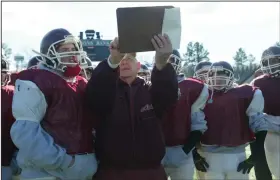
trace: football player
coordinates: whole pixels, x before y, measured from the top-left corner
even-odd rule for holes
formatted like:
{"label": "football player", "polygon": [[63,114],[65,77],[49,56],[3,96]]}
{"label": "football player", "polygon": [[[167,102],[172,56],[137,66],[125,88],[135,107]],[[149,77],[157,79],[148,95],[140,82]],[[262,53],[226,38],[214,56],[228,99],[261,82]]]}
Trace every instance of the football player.
{"label": "football player", "polygon": [[38,65],[42,60],[41,56],[35,56],[31,58],[28,63],[27,68],[28,69],[37,69],[38,67]]}
{"label": "football player", "polygon": [[[196,174],[199,180],[204,180],[205,178],[205,174],[206,170],[209,166],[208,164],[203,157],[203,152],[200,151],[200,142],[196,144],[196,146],[193,151],[193,157],[196,169]],[[208,72],[212,64],[211,62],[207,61],[201,61],[195,66],[194,71],[194,78],[198,79],[204,82],[205,83]]]}
{"label": "football player", "polygon": [[146,65],[142,64],[141,65],[141,66],[139,70],[137,75],[143,78],[148,81],[150,81],[151,74],[150,71]]}
{"label": "football player", "polygon": [[195,66],[194,71],[194,78],[200,79],[201,81],[205,82],[205,80],[207,76],[207,74],[212,64],[211,62],[207,61],[202,61],[200,62]]}
{"label": "football player", "polygon": [[275,177],[276,179],[280,179],[280,46],[272,46],[265,50],[262,55],[261,62],[261,69],[264,74],[258,77],[252,81],[252,85],[253,85],[261,89],[265,100],[264,111],[266,114],[266,118],[269,124],[269,131],[266,137],[265,144],[265,148],[268,165],[271,172]]}
{"label": "football player", "polygon": [[33,179],[56,180],[54,179],[80,180],[91,179],[97,169],[97,163],[94,152],[93,145],[92,124],[91,119],[84,103],[84,97],[86,84],[86,80],[82,77],[78,76],[81,70],[81,66],[87,63],[83,60],[86,55],[82,48],[81,41],[64,28],[50,30],[42,39],[40,47],[40,52],[33,51],[42,57],[42,61],[37,69],[30,69],[19,72],[15,85],[15,89],[12,106],[13,115],[16,120],[11,129],[11,136],[14,143],[19,149],[17,160],[19,165],[22,169],[21,175],[21,179]]}
{"label": "football player", "polygon": [[2,151],[2,157],[1,161],[2,177],[3,180],[7,180],[16,179],[20,172],[20,170],[17,166],[16,161],[16,151],[17,149],[11,139],[10,132],[11,127],[15,120],[12,114],[12,101],[14,90],[14,86],[7,85],[10,80],[9,68],[9,64],[4,55],[2,55],[1,58],[1,113],[1,125],[2,133],[1,131]]}
{"label": "football player", "polygon": [[186,180],[193,179],[194,171],[194,165],[192,151],[197,143],[200,141],[200,138],[207,128],[205,118],[203,111],[202,111],[205,105],[208,98],[208,87],[201,81],[196,79],[190,78],[185,78],[183,74],[180,73],[181,69],[181,62],[182,60],[178,51],[174,50],[169,60],[173,66],[178,76],[177,77],[179,89],[178,90],[178,99],[176,103],[166,113],[166,115],[163,119],[163,129],[165,138],[166,148],[166,154],[162,161],[166,172],[169,177],[173,180]]}
{"label": "football player", "polygon": [[86,57],[86,61],[87,63],[83,66],[81,67],[82,69],[81,73],[80,71],[80,76],[81,76],[88,80],[90,79],[93,71],[95,67],[93,65],[89,57]]}
{"label": "football player", "polygon": [[228,62],[223,61],[213,63],[208,73],[206,80],[210,90],[211,90],[211,95],[204,110],[208,128],[204,134],[201,141],[202,144],[201,149],[209,166],[205,175],[205,179],[226,179],[230,180],[243,179],[249,179],[247,168],[248,164],[246,162],[242,164],[246,159],[245,147],[256,138],[256,152],[254,152],[254,163],[262,162],[263,158],[265,158],[264,147],[264,141],[267,131],[268,126],[265,120],[263,111],[264,105],[264,99],[261,91],[251,86],[246,85],[235,87],[233,86],[234,80],[234,72],[232,67]]}

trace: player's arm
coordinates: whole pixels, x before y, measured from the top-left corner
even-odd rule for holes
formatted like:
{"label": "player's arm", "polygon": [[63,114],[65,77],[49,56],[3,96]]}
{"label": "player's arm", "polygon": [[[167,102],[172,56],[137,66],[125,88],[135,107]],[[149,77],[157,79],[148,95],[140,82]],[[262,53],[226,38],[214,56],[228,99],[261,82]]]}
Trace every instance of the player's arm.
{"label": "player's arm", "polygon": [[249,126],[255,134],[256,133],[263,131],[267,131],[268,129],[268,124],[266,120],[265,121],[264,107],[264,98],[262,93],[261,90],[257,89],[256,89],[253,96],[252,100],[249,106],[246,111],[246,113],[249,118]]}
{"label": "player's arm", "polygon": [[191,132],[186,144],[184,145],[183,150],[186,152],[184,153],[189,153],[195,146],[199,141],[200,143],[200,139],[202,135],[207,129],[207,123],[205,119],[205,115],[203,111],[204,108],[207,102],[209,94],[207,85],[204,85],[199,97],[197,99],[193,104],[191,108]]}
{"label": "player's arm", "polygon": [[73,162],[72,156],[68,155],[65,150],[56,144],[54,142],[53,138],[42,128],[40,124],[45,115],[47,109],[47,105],[46,100],[44,95],[35,83],[18,79],[15,84],[15,88],[12,105],[13,115],[15,117],[16,121],[12,126],[10,133],[11,133],[11,137],[14,143],[18,148],[20,152],[20,157],[24,157],[23,162],[41,168],[49,169],[66,168]]}

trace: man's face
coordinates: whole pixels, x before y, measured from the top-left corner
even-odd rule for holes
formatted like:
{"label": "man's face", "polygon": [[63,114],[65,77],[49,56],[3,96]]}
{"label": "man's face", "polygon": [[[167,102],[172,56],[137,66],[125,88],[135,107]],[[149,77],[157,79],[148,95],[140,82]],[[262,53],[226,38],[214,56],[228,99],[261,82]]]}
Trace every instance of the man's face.
{"label": "man's face", "polygon": [[138,72],[140,68],[140,64],[133,55],[129,54],[125,54],[124,58],[121,61],[119,66],[120,68],[120,77],[124,77],[125,78],[129,77],[133,77],[137,75],[137,71]]}
{"label": "man's face", "polygon": [[72,53],[71,55],[71,52],[76,51],[76,49],[73,43],[63,43],[65,44],[61,44],[57,50],[58,53],[68,53],[64,55],[66,56],[64,58],[63,56],[60,60],[62,64],[63,63],[68,66],[71,67],[75,66],[78,62],[78,59],[77,54]]}

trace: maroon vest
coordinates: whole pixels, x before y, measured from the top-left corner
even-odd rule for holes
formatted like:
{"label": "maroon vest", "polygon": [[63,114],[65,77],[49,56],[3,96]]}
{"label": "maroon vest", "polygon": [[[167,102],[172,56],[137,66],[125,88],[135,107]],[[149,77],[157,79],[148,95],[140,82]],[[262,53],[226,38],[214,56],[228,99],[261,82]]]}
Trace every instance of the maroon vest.
{"label": "maroon vest", "polygon": [[270,115],[276,116],[280,116],[280,78],[273,78],[267,75],[262,75],[264,76],[259,77],[254,80],[254,86],[255,86],[261,89],[263,95],[265,100],[265,105],[264,112]]}
{"label": "maroon vest", "polygon": [[204,86],[203,82],[200,81],[192,78],[187,78],[189,79],[184,80],[178,84],[179,89],[178,94],[179,99],[178,99],[177,103],[172,106],[167,112],[163,119],[163,128],[166,144],[166,146],[172,146],[181,145],[185,144],[190,133],[191,129],[191,108],[192,104],[196,101],[200,94]]}
{"label": "maroon vest", "polygon": [[249,119],[247,115],[246,116],[246,111],[250,104],[252,100],[255,90],[252,86],[244,85],[232,89],[225,93],[221,92],[215,92],[213,96],[213,102],[207,104],[204,110],[207,122],[208,129],[204,134],[202,138],[202,143],[208,145],[215,145],[231,147],[235,147],[244,144],[253,140],[253,134],[249,126]]}
{"label": "maroon vest", "polygon": [[4,166],[9,166],[13,156],[13,154],[16,150],[16,148],[11,139],[10,133],[11,127],[15,120],[12,114],[12,101],[14,90],[14,86],[3,86],[5,87],[1,87],[1,132],[2,150],[2,154],[1,165]]}
{"label": "maroon vest", "polygon": [[93,126],[86,107],[84,101],[86,82],[84,78],[77,76],[75,83],[70,83],[66,81],[59,76],[53,73],[46,70],[36,69],[31,69],[20,72],[18,79],[27,80],[34,82],[39,88],[45,96],[48,105],[46,113],[44,118],[41,122],[42,126],[47,133],[54,138],[55,143],[66,149],[68,154],[91,153],[93,152],[93,136],[92,134]]}

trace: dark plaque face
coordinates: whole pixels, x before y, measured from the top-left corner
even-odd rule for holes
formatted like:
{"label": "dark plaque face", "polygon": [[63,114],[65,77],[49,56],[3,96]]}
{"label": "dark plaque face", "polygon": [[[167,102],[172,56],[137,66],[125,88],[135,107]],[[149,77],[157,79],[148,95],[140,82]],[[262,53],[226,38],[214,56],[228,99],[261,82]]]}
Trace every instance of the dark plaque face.
{"label": "dark plaque face", "polygon": [[82,40],[83,46],[84,51],[86,51],[88,56],[91,60],[92,61],[101,61],[107,58],[108,58],[109,54],[110,54],[109,49],[109,45],[111,41],[111,40],[92,39],[91,39],[84,39],[86,40]]}

